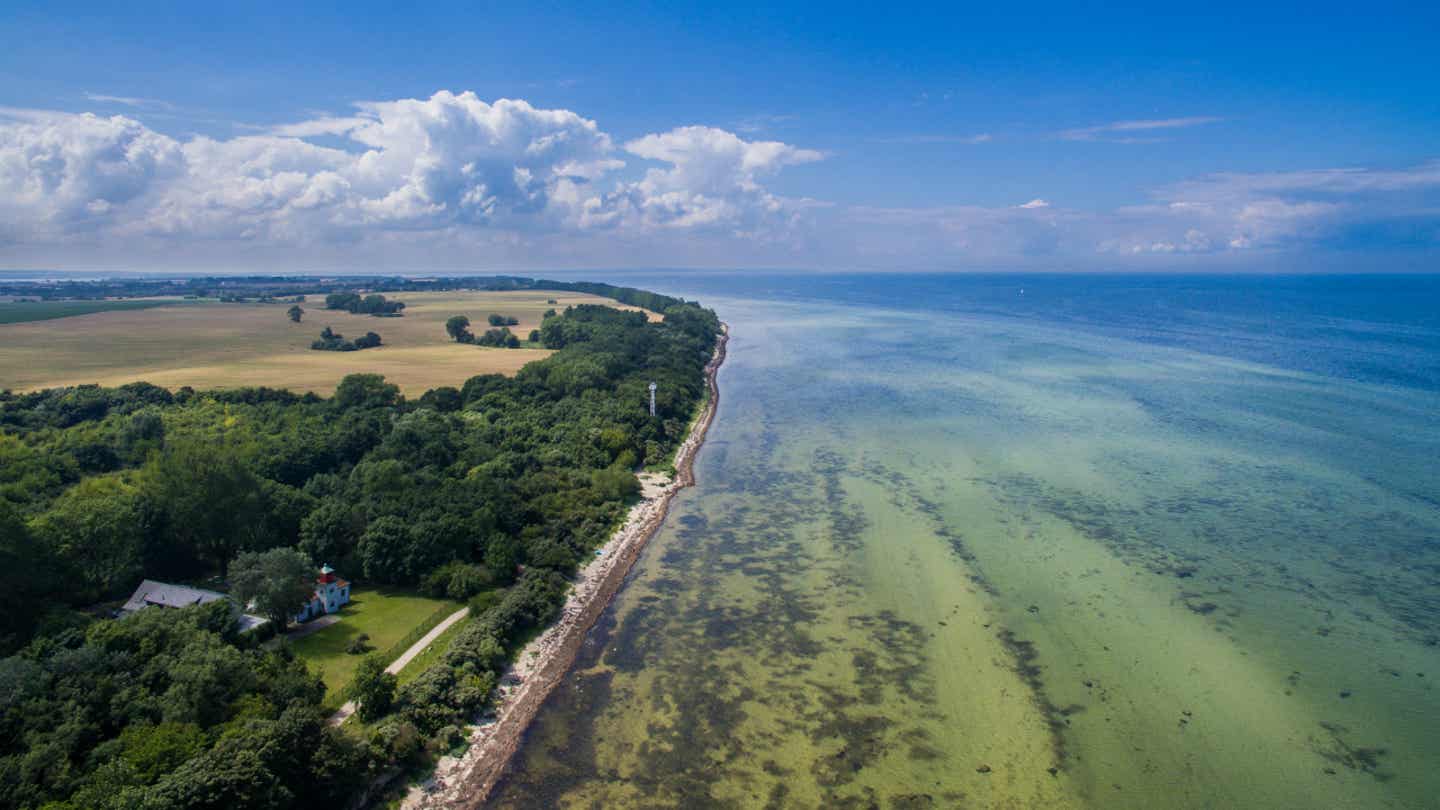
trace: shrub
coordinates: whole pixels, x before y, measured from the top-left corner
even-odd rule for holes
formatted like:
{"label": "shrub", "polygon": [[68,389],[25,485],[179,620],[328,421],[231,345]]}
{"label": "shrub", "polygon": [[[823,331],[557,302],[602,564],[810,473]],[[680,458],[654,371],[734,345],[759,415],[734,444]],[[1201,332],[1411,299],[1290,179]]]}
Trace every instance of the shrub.
{"label": "shrub", "polygon": [[421,583],[421,588],[424,593],[436,598],[447,598],[458,601],[463,601],[493,588],[496,584],[496,577],[486,566],[456,560],[441,566],[424,577]]}
{"label": "shrub", "polygon": [[370,651],[372,648],[368,643],[370,636],[366,633],[361,633],[350,641],[346,648],[347,654],[356,655],[362,655]]}

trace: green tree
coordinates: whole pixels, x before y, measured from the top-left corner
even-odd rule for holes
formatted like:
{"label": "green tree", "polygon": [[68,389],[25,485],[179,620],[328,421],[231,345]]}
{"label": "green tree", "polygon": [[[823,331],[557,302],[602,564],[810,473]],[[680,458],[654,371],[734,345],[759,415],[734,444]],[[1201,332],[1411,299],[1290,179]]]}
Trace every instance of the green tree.
{"label": "green tree", "polygon": [[344,566],[349,562],[365,526],[363,513],[341,498],[327,497],[301,521],[299,547],[313,559]]}
{"label": "green tree", "polygon": [[470,324],[468,317],[461,315],[455,315],[447,319],[445,326],[446,332],[455,342],[466,343],[473,342],[474,337],[469,328]]}
{"label": "green tree", "polygon": [[299,323],[301,322],[304,314],[304,309],[297,305],[292,305],[287,311],[287,315],[292,322]]}
{"label": "green tree", "polygon": [[403,519],[392,516],[385,516],[372,521],[359,541],[358,550],[365,578],[386,582],[404,581],[409,568],[408,562],[411,540],[407,524]]}
{"label": "green tree", "polygon": [[0,655],[8,654],[27,638],[44,606],[41,596],[49,587],[43,552],[14,508],[4,499],[0,497]]}
{"label": "green tree", "polygon": [[356,312],[360,304],[361,299],[359,295],[355,293],[334,293],[326,296],[326,309],[337,310],[347,310],[351,312]]}
{"label": "green tree", "polygon": [[119,594],[135,586],[143,572],[147,519],[137,487],[114,475],[86,478],[70,489],[33,523],[34,533],[59,563],[66,582],[66,597],[81,603]]}
{"label": "green tree", "polygon": [[592,485],[599,494],[606,500],[622,500],[638,493],[640,489],[640,484],[634,474],[624,469],[609,468],[592,472]]}
{"label": "green tree", "polygon": [[121,759],[132,768],[145,784],[151,784],[206,748],[206,738],[201,728],[193,723],[163,723],[156,725],[145,724],[129,726],[123,730],[119,738],[122,750]]}
{"label": "green tree", "polygon": [[147,563],[172,573],[187,574],[196,558],[218,571],[241,549],[263,547],[269,508],[262,483],[231,446],[216,442],[193,439],[173,442],[145,469],[141,486],[164,516],[164,543],[147,555]]}
{"label": "green tree", "polygon": [[350,374],[345,377],[337,387],[333,401],[335,405],[342,409],[361,408],[393,407],[399,404],[402,400],[398,386],[385,382],[384,377],[378,374]]}
{"label": "green tree", "polygon": [[457,557],[466,544],[463,524],[452,519],[407,521],[399,517],[387,515],[372,521],[359,542],[358,551],[365,577],[376,581],[394,583],[412,583],[435,568]]}
{"label": "green tree", "polygon": [[497,534],[492,537],[485,548],[485,564],[497,577],[503,583],[508,583],[514,579],[516,568],[520,561],[520,549],[518,541],[509,535]]}
{"label": "green tree", "polygon": [[385,671],[385,664],[379,655],[370,655],[363,659],[358,666],[350,684],[347,688],[347,696],[357,703],[359,717],[368,724],[379,719],[389,712],[393,705],[397,686],[397,679],[395,675]]}
{"label": "green tree", "polygon": [[454,387],[442,386],[427,391],[420,399],[419,403],[421,407],[428,407],[443,413],[458,411],[464,404],[460,391]]}
{"label": "green tree", "polygon": [[312,564],[303,554],[291,548],[277,548],[264,552],[249,552],[241,554],[231,565],[229,577],[233,594],[243,603],[254,603],[256,609],[282,629],[286,627],[289,618],[299,611],[314,591]]}

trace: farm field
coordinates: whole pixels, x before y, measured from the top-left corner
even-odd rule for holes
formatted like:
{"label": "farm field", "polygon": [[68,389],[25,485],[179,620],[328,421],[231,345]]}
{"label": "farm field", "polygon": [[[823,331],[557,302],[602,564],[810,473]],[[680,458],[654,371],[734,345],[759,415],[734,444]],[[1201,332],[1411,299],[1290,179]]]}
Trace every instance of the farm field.
{"label": "farm field", "polygon": [[[21,391],[90,383],[112,386],[142,380],[174,389],[187,385],[199,389],[267,386],[328,395],[345,375],[360,372],[380,373],[412,398],[440,385],[458,385],[478,373],[514,374],[525,363],[548,356],[548,350],[483,348],[451,342],[444,330],[445,319],[458,314],[468,316],[477,335],[485,330],[491,312],[517,318],[520,324],[509,328],[523,338],[539,326],[544,310],[587,302],[622,306],[611,300],[590,295],[529,291],[397,293],[386,297],[407,303],[404,318],[381,318],[323,309],[323,296],[311,296],[302,323],[292,323],[285,314],[291,304],[235,304],[134,300],[114,303],[148,304],[149,308],[104,311],[40,321],[0,324],[0,388]],[[383,346],[358,352],[315,352],[308,347],[326,325],[351,339],[371,330],[382,335]],[[4,307],[36,306],[16,303]]]}
{"label": "farm field", "polygon": [[137,310],[165,306],[176,306],[183,305],[179,299],[139,299],[84,301],[0,301],[0,325],[56,319],[109,311]]}
{"label": "farm field", "polygon": [[340,610],[341,621],[289,643],[293,651],[315,672],[320,674],[327,687],[326,704],[328,708],[338,708],[343,702],[342,692],[363,657],[346,651],[351,641],[363,633],[369,635],[368,645],[372,652],[387,656],[387,662],[451,613],[461,607],[460,603],[420,596],[400,589],[360,589],[352,592],[352,600]]}

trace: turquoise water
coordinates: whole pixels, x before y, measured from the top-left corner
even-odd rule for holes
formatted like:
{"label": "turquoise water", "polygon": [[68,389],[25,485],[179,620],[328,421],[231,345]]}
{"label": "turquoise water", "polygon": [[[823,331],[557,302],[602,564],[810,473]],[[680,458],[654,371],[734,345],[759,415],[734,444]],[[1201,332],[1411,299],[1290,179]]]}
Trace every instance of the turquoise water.
{"label": "turquoise water", "polygon": [[1434,278],[768,277],[672,276],[624,280],[703,299],[733,326],[730,357],[721,375],[722,408],[697,466],[698,486],[686,492],[536,722],[495,807],[1427,807],[1440,789],[1440,485],[1440,282]]}

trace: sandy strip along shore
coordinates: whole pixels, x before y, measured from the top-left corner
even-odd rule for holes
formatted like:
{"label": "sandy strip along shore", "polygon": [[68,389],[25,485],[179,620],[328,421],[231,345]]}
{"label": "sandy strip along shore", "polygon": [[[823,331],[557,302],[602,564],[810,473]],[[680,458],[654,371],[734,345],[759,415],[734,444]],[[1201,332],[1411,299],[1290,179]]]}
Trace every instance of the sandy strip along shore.
{"label": "sandy strip along shore", "polygon": [[523,649],[502,679],[497,694],[492,718],[470,728],[470,746],[462,756],[441,758],[432,778],[412,788],[402,804],[402,808],[479,808],[503,774],[530,723],[549,694],[568,672],[587,634],[621,585],[646,542],[661,525],[676,492],[694,484],[693,463],[719,405],[719,392],[715,377],[725,357],[729,326],[725,326],[706,371],[709,399],[677,453],[675,479],[642,474],[642,500],[631,509],[626,521],[602,548],[603,553],[577,574],[559,620]]}

